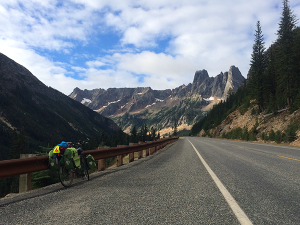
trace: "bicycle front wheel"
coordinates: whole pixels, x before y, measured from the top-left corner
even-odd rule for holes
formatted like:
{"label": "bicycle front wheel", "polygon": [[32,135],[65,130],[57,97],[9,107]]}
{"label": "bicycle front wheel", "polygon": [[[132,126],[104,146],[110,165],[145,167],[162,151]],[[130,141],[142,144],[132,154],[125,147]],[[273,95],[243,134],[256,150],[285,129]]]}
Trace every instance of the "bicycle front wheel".
{"label": "bicycle front wheel", "polygon": [[72,185],[74,177],[74,171],[71,169],[67,169],[64,164],[64,163],[59,162],[61,163],[58,164],[59,168],[58,166],[58,173],[61,184],[65,187],[68,187]]}

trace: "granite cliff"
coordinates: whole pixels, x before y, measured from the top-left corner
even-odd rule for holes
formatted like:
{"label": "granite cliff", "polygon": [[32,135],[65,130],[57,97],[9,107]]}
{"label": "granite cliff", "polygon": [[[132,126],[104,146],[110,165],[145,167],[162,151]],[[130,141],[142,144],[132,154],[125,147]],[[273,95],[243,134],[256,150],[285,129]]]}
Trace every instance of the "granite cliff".
{"label": "granite cliff", "polygon": [[160,90],[154,90],[149,87],[127,88],[110,88],[106,90],[101,88],[92,90],[82,90],[77,88],[68,96],[74,99],[105,116],[110,117],[120,126],[124,129],[128,128],[127,132],[133,124],[138,127],[145,123],[150,127],[153,126],[159,130],[173,125],[175,121],[180,125],[191,125],[201,118],[209,108],[208,105],[213,102],[214,104],[221,100],[225,100],[230,91],[235,92],[245,79],[244,78],[237,67],[231,66],[228,72],[222,73],[214,77],[209,77],[207,70],[200,70],[195,72],[194,78],[193,82],[187,85],[182,85],[174,89]]}

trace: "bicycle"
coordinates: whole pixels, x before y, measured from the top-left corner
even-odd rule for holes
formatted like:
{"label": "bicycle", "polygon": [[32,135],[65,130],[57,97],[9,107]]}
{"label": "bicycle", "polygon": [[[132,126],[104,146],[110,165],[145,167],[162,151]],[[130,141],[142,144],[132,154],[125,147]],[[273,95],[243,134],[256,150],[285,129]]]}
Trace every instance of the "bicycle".
{"label": "bicycle", "polygon": [[[68,142],[69,146],[63,153],[57,154],[55,152],[55,157],[57,161],[58,167],[58,173],[59,179],[61,183],[64,187],[68,187],[71,186],[75,177],[80,177],[85,180],[89,180],[89,167],[87,163],[86,158],[83,154],[83,151],[81,147],[80,147],[76,149],[80,163],[79,166],[77,161],[77,167],[76,164],[71,155],[71,158],[70,155],[70,150],[73,154],[75,147],[74,149],[74,144],[70,142]],[[80,143],[76,143],[81,145],[83,145]]]}

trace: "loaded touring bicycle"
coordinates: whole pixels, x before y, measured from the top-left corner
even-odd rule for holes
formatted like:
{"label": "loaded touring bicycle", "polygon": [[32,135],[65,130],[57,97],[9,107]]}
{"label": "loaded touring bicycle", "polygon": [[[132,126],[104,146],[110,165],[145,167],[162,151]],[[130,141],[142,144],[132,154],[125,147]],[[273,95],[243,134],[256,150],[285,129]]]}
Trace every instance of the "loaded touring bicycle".
{"label": "loaded touring bicycle", "polygon": [[57,170],[59,178],[61,183],[64,187],[68,187],[72,185],[74,178],[79,177],[85,180],[89,180],[89,169],[95,168],[96,164],[92,155],[84,156],[82,147],[80,146],[83,144],[78,143],[79,147],[75,148],[73,143],[69,142],[62,142],[53,148],[49,153],[49,166],[51,170]]}

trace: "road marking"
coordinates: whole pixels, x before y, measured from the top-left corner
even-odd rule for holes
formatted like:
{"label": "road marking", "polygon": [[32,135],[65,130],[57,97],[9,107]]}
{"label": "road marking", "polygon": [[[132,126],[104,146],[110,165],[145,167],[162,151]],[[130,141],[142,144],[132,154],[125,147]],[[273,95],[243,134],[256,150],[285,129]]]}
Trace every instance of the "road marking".
{"label": "road marking", "polygon": [[205,161],[192,143],[188,140],[194,149],[196,153],[205,167],[222,194],[227,202],[231,208],[233,212],[239,221],[241,225],[252,225],[252,223],[250,220],[235,200],[231,195],[226,188],[221,182],[214,172],[211,169]]}
{"label": "road marking", "polygon": [[278,155],[276,156],[280,157],[293,160],[298,161],[300,161],[299,159],[292,158],[284,156]]}
{"label": "road marking", "polygon": [[238,146],[236,147],[244,149],[244,147]]}

